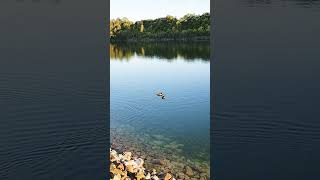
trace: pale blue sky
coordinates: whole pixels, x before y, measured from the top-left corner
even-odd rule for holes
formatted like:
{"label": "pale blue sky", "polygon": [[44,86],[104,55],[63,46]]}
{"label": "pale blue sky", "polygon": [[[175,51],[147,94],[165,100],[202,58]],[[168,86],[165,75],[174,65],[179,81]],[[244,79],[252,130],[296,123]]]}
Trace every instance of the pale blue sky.
{"label": "pale blue sky", "polygon": [[175,16],[179,18],[188,13],[201,14],[205,12],[210,12],[210,0],[110,0],[110,19],[121,17],[119,18],[126,17],[131,20],[135,21],[143,19],[152,19],[160,17],[164,17],[167,15],[171,15]]}

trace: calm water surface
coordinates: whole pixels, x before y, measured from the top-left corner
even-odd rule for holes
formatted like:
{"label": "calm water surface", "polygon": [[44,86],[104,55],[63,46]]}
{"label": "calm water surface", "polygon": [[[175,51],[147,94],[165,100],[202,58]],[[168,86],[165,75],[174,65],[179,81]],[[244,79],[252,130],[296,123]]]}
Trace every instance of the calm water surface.
{"label": "calm water surface", "polygon": [[214,71],[213,129],[212,130],[214,174],[218,180],[284,180],[319,179],[320,175],[318,165],[320,161],[320,118],[319,114],[320,100],[320,60],[320,35],[320,0],[220,0],[216,2],[215,13],[215,57],[213,65]]}
{"label": "calm water surface", "polygon": [[[164,43],[158,44],[154,43],[152,44],[115,44],[110,46],[111,58],[111,128],[119,128],[123,127],[126,130],[130,129],[136,134],[143,136],[163,137],[160,141],[156,138],[152,138],[146,142],[140,142],[137,139],[137,143],[154,143],[161,146],[174,142],[181,145],[179,148],[180,155],[199,159],[209,162],[209,146],[210,139],[209,135],[210,121],[210,50],[208,44],[174,44]],[[167,96],[164,100],[154,94],[161,91]]]}
{"label": "calm water surface", "polygon": [[104,36],[105,23],[103,22],[106,12],[105,2],[93,3],[81,0],[41,0],[37,1],[25,0],[2,0],[0,4],[0,142],[0,180],[60,180],[65,179],[72,180],[105,179],[107,161],[108,129],[107,123],[108,115],[107,99],[108,83],[106,54]]}

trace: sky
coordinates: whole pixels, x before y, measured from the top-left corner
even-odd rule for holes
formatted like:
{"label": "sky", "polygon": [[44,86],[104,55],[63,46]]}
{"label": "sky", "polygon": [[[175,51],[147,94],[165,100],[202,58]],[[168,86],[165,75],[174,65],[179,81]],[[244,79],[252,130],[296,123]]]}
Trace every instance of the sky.
{"label": "sky", "polygon": [[153,19],[161,17],[165,17],[167,15],[171,15],[179,18],[188,13],[201,14],[205,12],[210,12],[210,0],[110,0],[110,18],[112,19],[117,18],[121,18],[125,17],[132,21],[136,21],[144,19]]}

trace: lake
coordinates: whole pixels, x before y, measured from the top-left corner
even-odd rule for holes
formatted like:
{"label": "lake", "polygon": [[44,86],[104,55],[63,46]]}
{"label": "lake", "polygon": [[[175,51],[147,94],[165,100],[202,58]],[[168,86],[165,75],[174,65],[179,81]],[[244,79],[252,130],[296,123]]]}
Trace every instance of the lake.
{"label": "lake", "polygon": [[66,179],[71,180],[106,179],[106,174],[108,137],[109,129],[107,125],[108,115],[108,100],[107,95],[109,90],[108,63],[105,46],[105,24],[103,20],[106,15],[106,2],[94,3],[83,0],[41,0],[37,1],[11,0],[0,1],[0,20],[1,24],[0,33],[0,135],[0,180],[15,180],[19,179],[30,180],[59,180]]}
{"label": "lake", "polygon": [[[207,169],[209,167],[210,153],[210,57],[210,48],[209,43],[129,43],[125,44],[110,44],[110,80],[111,92],[110,99],[111,127],[112,141],[120,137],[126,137],[127,140],[124,146],[133,146],[140,150],[142,154],[149,154],[156,153],[157,158],[165,158],[171,160],[175,158],[200,164],[205,164]],[[155,94],[162,91],[167,99],[162,99]]]}
{"label": "lake", "polygon": [[284,180],[319,179],[320,175],[318,165],[320,158],[320,124],[319,120],[320,88],[319,34],[320,30],[320,1],[314,0],[222,0],[216,1],[215,8],[215,57],[212,64],[214,76],[213,101],[213,126],[212,130],[213,164],[213,173],[216,179],[231,180]]}

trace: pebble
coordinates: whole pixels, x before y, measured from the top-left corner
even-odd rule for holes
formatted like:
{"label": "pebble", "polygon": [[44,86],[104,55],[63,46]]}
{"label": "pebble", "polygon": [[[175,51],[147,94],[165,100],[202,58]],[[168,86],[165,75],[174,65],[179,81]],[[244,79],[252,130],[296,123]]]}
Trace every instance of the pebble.
{"label": "pebble", "polygon": [[194,173],[191,167],[187,166],[185,166],[185,174],[189,176],[193,176],[194,174]]}
{"label": "pebble", "polygon": [[165,180],[169,180],[173,177],[172,176],[171,174],[167,173],[164,179]]}

